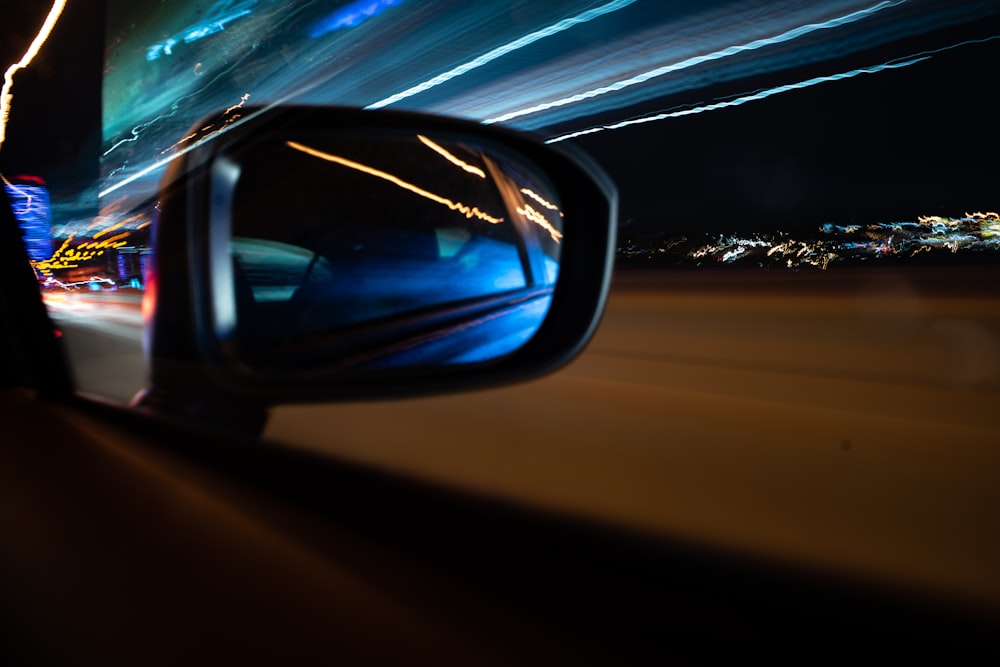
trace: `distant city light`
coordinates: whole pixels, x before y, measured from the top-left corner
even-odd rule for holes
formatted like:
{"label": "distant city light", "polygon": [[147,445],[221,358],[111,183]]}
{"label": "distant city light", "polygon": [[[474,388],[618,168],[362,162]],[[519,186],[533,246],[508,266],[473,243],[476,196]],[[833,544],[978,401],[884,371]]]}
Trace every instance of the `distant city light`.
{"label": "distant city light", "polygon": [[628,259],[653,259],[680,264],[731,264],[753,261],[764,267],[782,267],[793,269],[808,266],[825,269],[836,263],[847,263],[891,257],[908,258],[933,251],[955,254],[961,251],[1000,252],[1000,214],[993,212],[974,212],[955,218],[936,216],[922,216],[912,221],[843,226],[830,223],[822,225],[816,238],[794,239],[781,232],[746,236],[720,235],[710,241],[697,242],[684,237],[649,243],[630,241],[619,249],[619,256]]}

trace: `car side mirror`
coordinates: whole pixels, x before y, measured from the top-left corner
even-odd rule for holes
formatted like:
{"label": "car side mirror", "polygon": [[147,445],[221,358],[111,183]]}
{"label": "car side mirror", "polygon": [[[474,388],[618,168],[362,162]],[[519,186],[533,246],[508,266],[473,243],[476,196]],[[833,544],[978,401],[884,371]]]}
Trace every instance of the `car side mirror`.
{"label": "car side mirror", "polygon": [[527,378],[559,367],[580,351],[596,327],[606,295],[614,251],[616,193],[609,180],[583,155],[547,146],[526,135],[464,121],[417,114],[322,107],[278,106],[208,119],[173,162],[161,185],[154,225],[154,275],[145,298],[150,387],[134,401],[140,406],[231,421],[230,413],[256,413],[273,403],[400,396],[463,389]]}

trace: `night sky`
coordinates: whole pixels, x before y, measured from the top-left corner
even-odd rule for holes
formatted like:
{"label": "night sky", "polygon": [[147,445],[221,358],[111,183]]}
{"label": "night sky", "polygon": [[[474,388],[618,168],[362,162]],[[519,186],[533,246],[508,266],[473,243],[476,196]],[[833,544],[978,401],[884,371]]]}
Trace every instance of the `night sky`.
{"label": "night sky", "polygon": [[[991,72],[1000,59],[1000,39],[984,44],[964,46],[907,68],[832,82],[731,108],[582,137],[571,141],[598,158],[618,184],[622,198],[622,218],[638,228],[725,232],[813,230],[821,223],[852,224],[914,220],[920,215],[961,216],[965,211],[996,210],[1000,193],[1000,130],[1000,95]],[[884,62],[900,55],[922,52],[928,44],[958,43],[970,37],[967,29],[949,30],[836,61],[742,82],[739,90],[756,90]],[[682,104],[687,100],[677,97],[606,116],[612,121]],[[974,36],[1000,34],[996,20],[975,26]],[[731,87],[689,98],[692,104],[731,94]]]}
{"label": "night sky", "polygon": [[[771,47],[704,64],[610,95],[504,122],[548,137],[666,110],[693,107],[941,49],[925,62],[776,95],[739,106],[569,139],[597,159],[619,185],[623,223],[630,229],[674,232],[800,231],[827,222],[843,224],[913,220],[919,215],[960,215],[966,211],[997,210],[998,95],[991,71],[1000,58],[1000,40],[955,46],[1000,34],[1000,10],[995,3],[934,0],[803,2],[637,2],[474,3],[404,1],[385,6],[380,14],[313,39],[305,34],[353,3],[298,3],[293,13],[271,0],[194,1],[125,3],[138,16],[133,22],[115,13],[106,40],[92,0],[76,0],[57,30],[58,45],[48,48],[33,67],[18,74],[12,118],[13,136],[0,154],[0,169],[41,173],[71,195],[87,185],[94,191],[154,163],[200,116],[239,101],[246,92],[258,104],[300,86],[299,100],[364,106],[411,87],[562,20],[598,8],[605,13],[509,53],[448,82],[392,104],[392,108],[408,108],[485,119],[599,86],[650,67],[786,31],[811,21],[877,9],[872,16]],[[245,11],[218,31],[150,62],[148,48],[192,28],[208,16]],[[5,11],[2,52],[7,63],[24,49],[12,29],[17,20],[36,26],[45,12],[37,3],[16,14]],[[104,92],[104,137],[99,134],[99,67],[109,73]],[[137,182],[137,194],[147,202],[159,172]],[[96,154],[117,146],[104,161],[98,179]],[[55,105],[52,90],[64,91]]]}

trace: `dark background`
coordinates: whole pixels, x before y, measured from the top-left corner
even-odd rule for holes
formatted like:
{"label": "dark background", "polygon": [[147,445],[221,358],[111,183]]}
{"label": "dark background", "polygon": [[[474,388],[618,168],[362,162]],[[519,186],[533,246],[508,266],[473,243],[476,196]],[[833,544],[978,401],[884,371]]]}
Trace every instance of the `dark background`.
{"label": "dark background", "polygon": [[[13,96],[5,142],[0,150],[0,172],[9,177],[24,173],[43,176],[53,190],[61,196],[70,196],[92,185],[98,174],[98,155],[101,139],[101,92],[100,85],[103,63],[103,2],[99,0],[70,0],[49,39],[31,64],[14,75]],[[21,58],[42,25],[51,5],[47,2],[15,2],[4,0],[0,5],[0,62],[3,70]]]}
{"label": "dark background", "polygon": [[[674,233],[815,230],[820,223],[855,224],[914,220],[921,215],[958,216],[968,211],[996,210],[1000,139],[995,127],[999,99],[993,70],[1000,57],[1000,40],[954,48],[908,68],[866,75],[782,94],[736,107],[583,137],[569,141],[592,154],[619,185],[623,223],[630,231]],[[6,174],[40,173],[65,197],[97,180],[97,155],[100,145],[100,79],[105,44],[100,0],[70,1],[50,43],[30,67],[17,73],[7,142],[0,153],[0,169]],[[572,126],[548,127],[541,134],[551,135],[685,105],[696,105],[731,96],[849,70],[1000,33],[1000,19],[995,17],[954,28],[939,30],[819,64],[698,90],[593,118],[577,119]],[[0,33],[0,54],[6,64],[21,56],[48,10],[47,3],[4,3]]]}
{"label": "dark background", "polygon": [[[826,83],[734,107],[581,137],[570,141],[598,158],[620,187],[622,221],[637,231],[663,231],[668,233],[814,230],[821,223],[854,224],[916,220],[919,215],[961,216],[966,211],[997,210],[1000,140],[995,64],[1000,62],[1000,39],[983,44],[971,44],[943,52],[910,67]],[[687,98],[671,98],[580,124],[612,122],[686,104],[710,102],[717,97],[758,90],[883,63],[901,56],[1000,33],[1000,22],[994,19],[956,29],[944,30],[838,60],[738,82],[738,86],[709,88]],[[578,128],[553,128],[553,134]]]}

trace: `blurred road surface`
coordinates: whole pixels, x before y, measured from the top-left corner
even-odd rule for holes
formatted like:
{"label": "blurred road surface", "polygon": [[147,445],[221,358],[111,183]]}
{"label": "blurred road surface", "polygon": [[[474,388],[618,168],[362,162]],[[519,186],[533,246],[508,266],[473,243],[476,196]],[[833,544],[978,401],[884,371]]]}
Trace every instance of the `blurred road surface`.
{"label": "blurred road surface", "polygon": [[[608,521],[656,534],[780,557],[818,567],[830,566],[896,582],[920,582],[940,591],[1000,602],[1000,419],[1000,298],[995,271],[948,269],[763,273],[619,273],[597,338],[580,358],[555,375],[520,385],[447,396],[405,400],[275,408],[265,434],[268,439],[570,514]],[[84,389],[120,398],[130,397],[143,381],[137,334],[121,313],[137,305],[111,304],[89,294],[69,298],[97,307],[105,324],[64,305],[54,308]]]}

